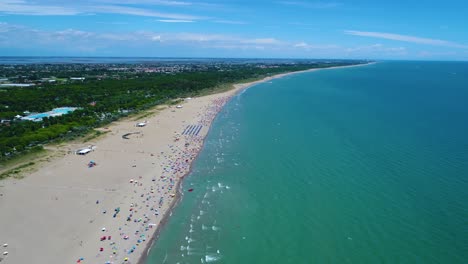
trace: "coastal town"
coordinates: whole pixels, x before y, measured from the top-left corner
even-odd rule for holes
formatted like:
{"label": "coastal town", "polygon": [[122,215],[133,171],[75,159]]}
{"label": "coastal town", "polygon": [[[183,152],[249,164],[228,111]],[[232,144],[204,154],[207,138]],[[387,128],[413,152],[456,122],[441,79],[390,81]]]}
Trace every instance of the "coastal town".
{"label": "coastal town", "polygon": [[339,61],[289,60],[237,60],[233,59],[219,60],[214,59],[210,60],[195,60],[187,62],[174,60],[175,61],[161,62],[155,61],[143,63],[67,63],[44,63],[24,64],[20,63],[0,65],[0,88],[13,87],[24,87],[59,84],[88,81],[93,80],[116,79],[123,79],[136,77],[140,77],[145,74],[159,73],[160,74],[175,74],[185,72],[214,71],[231,71],[243,67],[249,66],[253,68],[277,68],[284,65],[307,64],[311,65],[316,64],[334,64]]}

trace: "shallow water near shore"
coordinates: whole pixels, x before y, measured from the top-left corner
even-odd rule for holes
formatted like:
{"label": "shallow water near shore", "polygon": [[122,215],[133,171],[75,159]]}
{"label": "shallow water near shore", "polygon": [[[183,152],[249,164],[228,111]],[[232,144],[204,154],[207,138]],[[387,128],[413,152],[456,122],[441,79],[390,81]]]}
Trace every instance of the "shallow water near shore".
{"label": "shallow water near shore", "polygon": [[218,115],[206,139],[204,147],[193,167],[193,171],[183,182],[183,197],[153,247],[146,263],[451,263],[464,263],[468,257],[468,203],[468,76],[468,63],[442,62],[384,62],[362,67],[327,70],[292,75],[257,85],[234,97]]}

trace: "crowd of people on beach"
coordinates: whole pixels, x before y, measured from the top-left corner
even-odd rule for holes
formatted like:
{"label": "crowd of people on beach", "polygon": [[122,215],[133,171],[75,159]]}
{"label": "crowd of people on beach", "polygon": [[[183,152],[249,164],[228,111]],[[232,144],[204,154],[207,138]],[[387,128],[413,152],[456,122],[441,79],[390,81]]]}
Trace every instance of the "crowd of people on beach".
{"label": "crowd of people on beach", "polygon": [[[160,172],[155,171],[155,175],[150,179],[143,176],[129,176],[128,182],[133,190],[133,194],[122,206],[113,208],[100,208],[100,200],[96,201],[97,208],[104,217],[110,217],[117,221],[118,230],[112,230],[112,228],[104,227],[97,231],[96,239],[101,244],[96,250],[96,254],[94,260],[79,256],[75,263],[101,263],[105,264],[122,263],[137,263],[132,261],[137,261],[163,219],[163,215],[169,210],[177,198],[179,190],[177,189],[181,179],[189,172],[192,162],[197,156],[202,147],[203,141],[207,131],[199,134],[182,135],[182,131],[175,131],[172,143],[167,145],[166,149],[156,154],[150,154],[160,166]],[[201,125],[207,129],[218,113],[230,98],[228,95],[214,100],[197,115],[197,125]]]}

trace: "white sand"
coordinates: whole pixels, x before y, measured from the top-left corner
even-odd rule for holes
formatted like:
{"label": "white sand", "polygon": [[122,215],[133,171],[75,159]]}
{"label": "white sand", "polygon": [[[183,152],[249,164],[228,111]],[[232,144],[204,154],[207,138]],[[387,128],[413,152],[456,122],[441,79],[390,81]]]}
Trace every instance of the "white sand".
{"label": "white sand", "polygon": [[[172,107],[138,121],[129,120],[116,122],[108,127],[109,132],[104,138],[78,146],[69,144],[66,148],[71,150],[92,144],[97,146],[96,150],[85,156],[76,155],[71,153],[47,163],[42,164],[40,169],[20,180],[7,179],[0,182],[0,244],[9,243],[2,251],[8,251],[8,256],[0,256],[2,264],[18,264],[31,263],[40,264],[63,263],[76,263],[81,258],[85,258],[80,263],[137,263],[148,245],[164,214],[168,213],[172,203],[177,197],[171,197],[178,192],[174,189],[182,177],[188,172],[191,162],[199,152],[212,120],[227,100],[238,91],[257,83],[266,81],[286,75],[282,74],[251,83],[235,85],[235,89],[222,93],[186,100],[180,108]],[[204,125],[197,136],[180,135],[188,125]],[[145,120],[149,123],[144,127],[136,127],[135,124]],[[92,160],[98,165],[89,169],[87,163]],[[140,133],[130,135],[128,139],[123,139],[122,135],[134,132]],[[113,218],[114,210],[120,206],[120,212]],[[100,241],[101,236],[106,236],[106,241]],[[129,183],[132,178],[139,183]],[[158,204],[163,198],[162,207]]]}

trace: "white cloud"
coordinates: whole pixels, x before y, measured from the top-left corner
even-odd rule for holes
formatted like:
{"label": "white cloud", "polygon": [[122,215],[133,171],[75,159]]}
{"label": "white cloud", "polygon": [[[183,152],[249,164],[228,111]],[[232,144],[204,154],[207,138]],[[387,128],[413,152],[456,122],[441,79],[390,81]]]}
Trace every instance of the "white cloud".
{"label": "white cloud", "polygon": [[371,56],[379,56],[396,57],[400,57],[408,54],[406,47],[389,47],[379,43],[375,44],[367,45],[365,45],[346,48],[344,51],[348,53],[349,55],[353,55],[358,57]]}
{"label": "white cloud", "polygon": [[340,47],[337,45],[331,44],[321,45],[317,45],[309,44],[305,42],[294,43],[293,46],[295,48],[301,48],[306,50],[310,50],[314,49],[318,50],[319,49],[337,49]]}
{"label": "white cloud", "polygon": [[[132,1],[128,0],[123,2],[110,0],[110,1],[101,0],[99,1],[86,1],[82,2],[76,1],[65,2],[49,1],[45,4],[39,4],[39,3],[27,0],[0,0],[0,13],[22,15],[36,15],[40,16],[57,15],[68,16],[72,15],[87,14],[105,13],[140,16],[153,17],[181,20],[188,20],[205,19],[204,17],[186,14],[171,13],[158,11],[152,7],[144,8],[121,5],[123,3],[134,4],[146,2],[149,3],[151,2],[142,0]],[[185,5],[186,2],[170,1],[151,1],[153,4],[166,5]]]}
{"label": "white cloud", "polygon": [[[213,3],[196,1],[182,1],[160,0],[80,0],[82,1],[107,4],[120,5],[136,5],[159,6],[179,7],[186,8],[195,8],[193,7],[202,8],[220,8],[225,6]],[[64,1],[62,0],[53,0],[56,1]]]}
{"label": "white cloud", "polygon": [[378,44],[365,45],[361,46],[351,47],[346,49],[347,52],[351,52],[366,51],[370,51],[381,50],[383,46],[383,45],[378,43]]}
{"label": "white cloud", "polygon": [[227,35],[215,34],[211,34],[189,33],[167,33],[161,35],[161,40],[163,41],[182,42],[211,42],[215,43],[226,42],[233,42],[237,40],[233,37]]}
{"label": "white cloud", "polygon": [[308,44],[304,42],[302,42],[295,44],[294,47],[298,47],[303,48],[310,46]]}
{"label": "white cloud", "polygon": [[96,33],[89,32],[71,29],[65,29],[67,30],[57,31],[53,32],[52,35],[54,35],[60,38],[67,37],[65,38],[73,37],[84,38],[88,38],[96,35]]}
{"label": "white cloud", "polygon": [[413,43],[431,45],[438,46],[442,46],[456,48],[460,48],[467,49],[468,45],[464,45],[453,42],[442,40],[437,39],[423,38],[414,36],[394,34],[393,33],[375,32],[358,31],[350,30],[345,30],[345,34],[357,36],[370,37],[384,39]]}
{"label": "white cloud", "polygon": [[[180,54],[193,54],[197,52],[205,54],[217,51],[221,54],[230,54],[235,57],[241,54],[252,56],[259,56],[263,54],[280,54],[284,56],[302,57],[355,58],[406,58],[409,52],[405,47],[399,46],[393,47],[384,45],[379,43],[370,45],[350,47],[339,46],[334,44],[320,44],[303,41],[293,41],[266,36],[262,37],[253,37],[228,34],[217,34],[186,32],[173,33],[169,32],[147,31],[115,32],[94,32],[67,28],[60,30],[44,30],[18,25],[0,22],[0,53],[11,48],[27,51],[35,50],[46,51],[51,51],[55,54],[67,54],[106,55],[119,54],[123,51],[128,51],[125,55],[130,56],[134,54],[154,54],[172,56],[175,50]],[[156,53],[165,51],[167,53]]]}
{"label": "white cloud", "polygon": [[37,5],[21,0],[2,0],[0,3],[0,12],[9,14],[28,15],[76,15],[80,13],[80,12],[72,8],[50,5]]}
{"label": "white cloud", "polygon": [[242,40],[242,43],[253,44],[270,44],[277,45],[282,43],[282,42],[274,38],[258,38],[254,39],[248,39]]}
{"label": "white cloud", "polygon": [[132,7],[113,5],[102,5],[100,6],[94,6],[84,7],[84,10],[89,10],[86,12],[101,13],[108,13],[128,15],[165,18],[171,19],[182,20],[188,20],[203,19],[203,17],[182,14],[168,13],[160,12],[152,10]]}
{"label": "white cloud", "polygon": [[145,31],[123,32],[116,33],[108,32],[100,33],[71,29],[51,31],[36,29],[18,25],[14,25],[6,23],[0,23],[0,48],[21,47],[47,48],[62,47],[69,49],[78,46],[90,46],[90,51],[93,46],[101,48],[117,46],[123,46],[134,47],[139,45],[143,46],[154,45],[179,46],[189,46],[195,48],[218,48],[225,47],[231,49],[238,48],[244,50],[263,50],[272,49],[276,47],[288,47],[288,43],[274,38],[248,38],[239,36],[220,34],[191,33],[187,32],[176,33]]}

